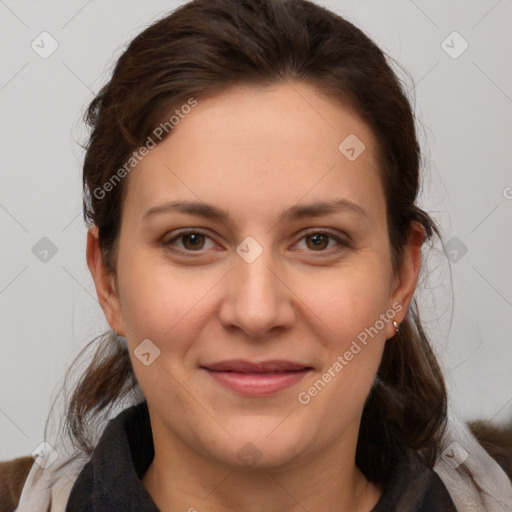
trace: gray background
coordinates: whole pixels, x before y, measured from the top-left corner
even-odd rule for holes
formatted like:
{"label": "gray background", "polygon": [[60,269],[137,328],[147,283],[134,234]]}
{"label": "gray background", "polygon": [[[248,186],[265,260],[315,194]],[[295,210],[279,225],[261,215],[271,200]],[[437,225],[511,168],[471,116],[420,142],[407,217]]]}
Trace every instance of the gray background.
{"label": "gray background", "polygon": [[[66,369],[82,347],[107,328],[85,260],[86,231],[81,214],[81,164],[84,153],[78,145],[87,136],[80,114],[109,76],[112,65],[127,43],[145,27],[178,4],[170,1],[85,0],[47,1],[0,0],[0,93],[1,123],[0,218],[1,240],[0,290],[0,460],[31,453],[43,440],[43,428],[53,394],[59,389]],[[368,33],[385,51],[407,69],[413,81],[396,68],[411,89],[415,88],[419,133],[424,152],[426,173],[421,205],[440,223],[452,262],[443,256],[438,242],[430,252],[424,292],[418,294],[426,326],[445,371],[453,403],[465,419],[480,417],[503,421],[512,416],[511,328],[512,324],[512,239],[510,225],[512,210],[512,69],[511,63],[512,9],[511,1],[408,1],[319,1],[344,16]],[[34,40],[40,52],[50,50],[51,39],[39,35],[46,30],[58,44],[56,51],[44,59],[30,46]],[[55,247],[56,253],[40,253],[47,237]],[[465,41],[470,46],[459,56]]]}

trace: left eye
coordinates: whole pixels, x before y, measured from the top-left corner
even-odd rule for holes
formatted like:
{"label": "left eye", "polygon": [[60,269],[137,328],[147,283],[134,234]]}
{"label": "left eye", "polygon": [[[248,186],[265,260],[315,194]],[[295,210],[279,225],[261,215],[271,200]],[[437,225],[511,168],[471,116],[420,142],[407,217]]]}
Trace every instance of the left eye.
{"label": "left eye", "polygon": [[317,231],[306,234],[301,240],[305,240],[307,248],[311,249],[315,252],[322,252],[326,249],[328,249],[329,241],[336,241],[339,245],[344,246],[348,246],[345,242],[338,237],[332,234],[326,232]]}

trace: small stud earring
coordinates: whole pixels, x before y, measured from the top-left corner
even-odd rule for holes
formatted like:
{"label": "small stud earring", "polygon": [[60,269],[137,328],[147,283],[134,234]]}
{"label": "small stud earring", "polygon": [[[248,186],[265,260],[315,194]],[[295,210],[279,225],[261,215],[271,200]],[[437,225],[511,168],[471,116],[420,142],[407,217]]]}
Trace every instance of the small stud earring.
{"label": "small stud earring", "polygon": [[393,321],[393,325],[394,325],[396,329],[396,333],[400,332],[399,331],[399,324],[395,321]]}

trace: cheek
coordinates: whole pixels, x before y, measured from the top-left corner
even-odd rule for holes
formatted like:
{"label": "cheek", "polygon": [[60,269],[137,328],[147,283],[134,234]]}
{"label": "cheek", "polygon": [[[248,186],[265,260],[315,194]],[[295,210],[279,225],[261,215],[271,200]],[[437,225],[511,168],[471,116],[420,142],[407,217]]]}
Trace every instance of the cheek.
{"label": "cheek", "polygon": [[318,316],[317,325],[323,324],[329,328],[324,329],[325,336],[319,336],[325,351],[324,366],[320,375],[315,376],[316,382],[307,382],[315,388],[303,389],[309,396],[313,397],[319,407],[328,407],[331,400],[339,404],[347,413],[350,408],[354,414],[361,408],[374,380],[381,358],[386,338],[386,325],[394,319],[394,311],[387,311],[388,299],[388,288],[386,279],[377,279],[376,276],[388,275],[381,269],[380,274],[375,270],[369,271],[367,265],[363,268],[354,267],[342,269],[334,275],[316,281],[315,288],[308,282],[304,282],[303,295],[308,298],[306,304]]}
{"label": "cheek", "polygon": [[188,317],[200,303],[211,286],[208,278],[202,278],[200,272],[193,272],[172,267],[164,261],[159,261],[143,251],[131,252],[126,251],[118,269],[120,286],[122,293],[122,303],[123,319],[128,331],[132,336],[134,343],[139,337],[159,340],[163,340],[187,324]]}
{"label": "cheek", "polygon": [[340,345],[349,338],[355,338],[361,332],[373,325],[386,310],[389,299],[388,293],[389,287],[387,270],[381,267],[377,269],[374,265],[363,262],[361,257],[361,262],[324,273],[319,273],[310,279],[304,279],[298,293],[301,297],[305,297],[305,304],[328,326],[333,338],[338,337]]}

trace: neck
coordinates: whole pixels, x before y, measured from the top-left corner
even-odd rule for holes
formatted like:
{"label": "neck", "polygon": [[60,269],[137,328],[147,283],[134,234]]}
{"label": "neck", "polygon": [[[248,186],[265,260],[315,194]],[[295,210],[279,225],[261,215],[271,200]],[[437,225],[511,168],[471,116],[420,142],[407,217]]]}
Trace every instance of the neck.
{"label": "neck", "polygon": [[246,468],[234,467],[205,457],[179,443],[170,443],[170,447],[159,450],[155,447],[155,456],[142,481],[158,508],[163,512],[180,510],[192,512],[227,512],[242,510],[249,512],[257,512],[264,510],[270,512],[303,512],[307,510],[322,510],[326,512],[370,512],[377,503],[382,493],[382,486],[369,482],[355,464],[355,453],[350,457],[343,456],[344,450],[331,447],[324,453],[316,453],[314,457],[304,457],[285,466],[261,468]]}

